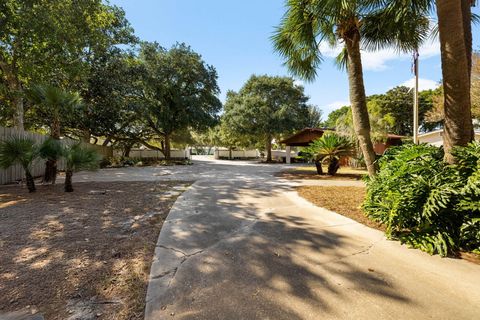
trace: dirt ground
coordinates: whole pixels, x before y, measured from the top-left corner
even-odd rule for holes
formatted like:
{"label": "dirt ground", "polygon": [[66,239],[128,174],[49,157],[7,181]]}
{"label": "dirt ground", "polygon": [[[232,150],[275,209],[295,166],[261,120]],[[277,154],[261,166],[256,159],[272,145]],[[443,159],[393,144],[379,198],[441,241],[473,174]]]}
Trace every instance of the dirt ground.
{"label": "dirt ground", "polygon": [[163,222],[177,197],[189,186],[190,182],[111,182],[107,183],[74,183],[75,193],[63,193],[63,185],[51,186],[39,186],[36,194],[28,194],[25,189],[17,186],[0,187],[0,313],[27,309],[44,315],[46,319],[143,319],[144,306],[148,275],[157,238]]}
{"label": "dirt ground", "polygon": [[299,195],[312,203],[316,205],[338,213],[370,227],[380,230],[385,231],[385,228],[381,225],[367,218],[361,209],[361,206],[365,198],[366,190],[364,187],[358,187],[310,186],[302,186],[297,189]]}
{"label": "dirt ground", "polygon": [[[367,173],[366,171],[357,169],[353,169],[345,167],[341,167],[337,173],[337,174],[333,176],[325,174],[324,175],[318,175],[315,167],[298,167],[279,172],[276,176],[286,179],[291,180],[361,180]],[[324,173],[328,172],[327,171],[327,167],[323,168]]]}

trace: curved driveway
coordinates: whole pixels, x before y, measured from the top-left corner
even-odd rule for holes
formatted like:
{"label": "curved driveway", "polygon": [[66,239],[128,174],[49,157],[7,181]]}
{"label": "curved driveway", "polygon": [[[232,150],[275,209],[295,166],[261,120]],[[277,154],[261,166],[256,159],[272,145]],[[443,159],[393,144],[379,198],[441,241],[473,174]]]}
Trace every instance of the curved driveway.
{"label": "curved driveway", "polygon": [[[480,314],[480,266],[464,261],[431,256],[385,239],[382,233],[359,224],[347,218],[314,206],[299,198],[292,188],[296,183],[274,178],[273,174],[284,167],[243,162],[212,161],[204,158],[192,166],[161,168],[131,168],[119,170],[103,170],[94,176],[101,180],[147,180],[168,179],[197,181],[176,202],[163,226],[158,242],[152,267],[147,297],[146,319],[335,319],[478,319]],[[76,177],[77,181],[92,178],[81,174]]]}

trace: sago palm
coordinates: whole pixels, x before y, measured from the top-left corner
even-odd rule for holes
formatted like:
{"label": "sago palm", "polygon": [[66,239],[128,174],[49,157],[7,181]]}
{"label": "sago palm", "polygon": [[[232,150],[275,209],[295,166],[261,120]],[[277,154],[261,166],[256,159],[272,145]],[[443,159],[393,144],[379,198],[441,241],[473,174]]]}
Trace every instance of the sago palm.
{"label": "sago palm", "polygon": [[36,191],[34,179],[31,170],[32,164],[38,156],[39,152],[38,148],[33,140],[26,138],[18,137],[14,137],[0,143],[0,168],[6,169],[19,163],[25,172],[27,187],[30,193]]}
{"label": "sago palm", "polygon": [[65,171],[66,175],[65,182],[65,192],[73,192],[72,178],[74,172],[82,170],[94,170],[98,168],[100,157],[94,149],[83,146],[80,142],[64,148],[64,156],[66,164],[66,168]]}
{"label": "sago palm", "polygon": [[309,147],[304,151],[309,153],[317,165],[317,171],[319,165],[326,163],[328,166],[328,175],[335,175],[340,166],[340,158],[351,155],[354,147],[351,141],[346,137],[338,135],[334,133],[326,133],[320,138],[311,143]]}
{"label": "sago palm", "polygon": [[272,38],[275,48],[286,60],[286,65],[293,74],[307,80],[314,80],[317,76],[317,69],[322,61],[322,55],[319,49],[320,44],[325,42],[333,46],[343,43],[343,50],[337,59],[338,63],[346,68],[348,73],[350,92],[350,99],[354,123],[354,129],[364,156],[370,176],[376,175],[375,155],[370,135],[370,125],[367,108],[361,57],[361,46],[370,50],[392,47],[405,51],[412,50],[418,48],[428,34],[429,28],[429,22],[427,16],[428,6],[422,1],[419,6],[416,0],[393,1],[377,0],[351,0],[347,1],[329,0],[288,0],[286,13]]}

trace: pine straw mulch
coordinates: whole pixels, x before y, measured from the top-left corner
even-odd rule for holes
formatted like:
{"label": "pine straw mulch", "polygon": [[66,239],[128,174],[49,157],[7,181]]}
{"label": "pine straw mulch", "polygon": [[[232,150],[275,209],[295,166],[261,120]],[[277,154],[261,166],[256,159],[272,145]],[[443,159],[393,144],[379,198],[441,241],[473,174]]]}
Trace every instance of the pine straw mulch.
{"label": "pine straw mulch", "polygon": [[[328,186],[302,186],[297,188],[297,191],[299,195],[317,206],[322,207],[335,212],[372,228],[385,232],[386,228],[382,225],[367,218],[360,207],[365,199],[366,189],[363,187]],[[480,265],[480,255],[469,252],[459,252],[457,257]]]}
{"label": "pine straw mulch", "polygon": [[361,208],[361,206],[365,198],[366,192],[365,187],[326,186],[302,186],[297,188],[297,189],[299,195],[317,206],[325,208],[345,216],[370,227],[383,231],[385,231],[384,227],[366,217]]}
{"label": "pine straw mulch", "polygon": [[[289,180],[362,180],[365,175],[366,175],[366,171],[341,167],[337,173],[333,176],[325,174],[319,175],[314,167],[298,167],[296,168],[288,169],[275,174],[275,176]],[[323,169],[326,174],[327,168],[325,166]]]}
{"label": "pine straw mulch", "polygon": [[160,229],[178,195],[189,186],[191,182],[110,182],[106,183],[76,183],[74,193],[63,193],[63,185],[51,186],[37,186],[37,192],[29,195],[26,190],[17,186],[0,186],[0,298],[0,319],[2,313],[21,310],[44,315],[46,319],[143,319],[147,282],[153,254]]}

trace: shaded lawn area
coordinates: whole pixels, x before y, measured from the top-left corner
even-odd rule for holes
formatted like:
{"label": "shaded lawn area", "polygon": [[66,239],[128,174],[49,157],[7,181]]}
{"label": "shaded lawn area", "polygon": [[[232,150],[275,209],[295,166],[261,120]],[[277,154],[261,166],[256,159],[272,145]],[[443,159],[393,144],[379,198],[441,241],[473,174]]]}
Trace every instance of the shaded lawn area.
{"label": "shaded lawn area", "polygon": [[299,167],[295,167],[281,172],[275,175],[284,179],[293,180],[362,180],[363,177],[368,174],[366,170],[349,168],[350,167],[341,167],[338,171],[336,175],[332,176],[326,174],[327,170],[327,166],[323,166],[324,175],[318,175],[315,166],[301,166]]}
{"label": "shaded lawn area", "polygon": [[298,194],[302,197],[314,204],[345,216],[370,227],[383,231],[385,231],[385,227],[373,221],[366,217],[361,208],[361,206],[365,198],[366,192],[365,187],[326,186],[302,186],[297,188]]}
{"label": "shaded lawn area", "polygon": [[164,220],[177,197],[189,186],[191,182],[109,182],[105,183],[75,183],[75,193],[63,193],[63,185],[51,186],[39,186],[36,194],[28,194],[26,190],[16,186],[0,187],[0,295],[0,313],[29,308],[31,312],[39,312],[49,319],[143,319],[147,281],[157,238]]}

